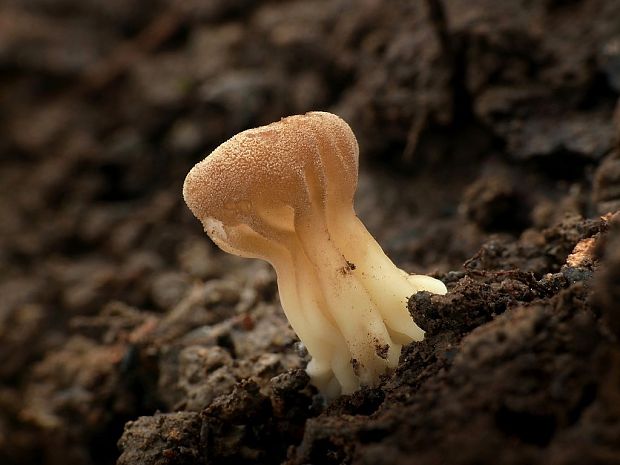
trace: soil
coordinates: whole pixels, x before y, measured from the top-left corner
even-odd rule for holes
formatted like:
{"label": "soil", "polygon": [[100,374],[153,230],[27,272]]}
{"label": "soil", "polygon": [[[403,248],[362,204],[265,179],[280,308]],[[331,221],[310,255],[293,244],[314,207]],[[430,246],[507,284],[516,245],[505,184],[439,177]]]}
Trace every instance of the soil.
{"label": "soil", "polygon": [[[256,1],[252,0],[3,0],[0,4],[0,400],[0,461],[3,465],[258,464],[434,464],[620,464],[620,214],[620,3],[616,0],[391,0]],[[362,169],[355,209],[400,268],[441,278],[450,290],[444,297],[421,292],[409,298],[409,310],[428,337],[404,348],[399,367],[375,386],[325,404],[304,374],[308,356],[280,310],[274,272],[266,263],[229,256],[214,246],[182,202],[181,187],[186,172],[211,149],[240,130],[315,109],[334,111],[350,122],[360,140]]]}

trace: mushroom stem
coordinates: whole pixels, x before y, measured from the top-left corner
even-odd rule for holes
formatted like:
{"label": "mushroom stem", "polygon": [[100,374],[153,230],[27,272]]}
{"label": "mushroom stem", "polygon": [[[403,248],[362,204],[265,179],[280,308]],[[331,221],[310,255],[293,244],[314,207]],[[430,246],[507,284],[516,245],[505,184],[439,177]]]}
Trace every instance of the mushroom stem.
{"label": "mushroom stem", "polygon": [[379,309],[394,340],[402,345],[415,341],[421,341],[424,337],[424,331],[419,328],[411,318],[408,312],[408,298],[413,294],[422,290],[440,294],[444,294],[448,291],[442,282],[431,277],[410,275],[400,269],[393,263],[356,215],[352,209],[344,214],[340,215],[338,221],[331,224],[335,231],[334,237],[340,238],[339,244],[343,253],[355,267],[354,273],[360,280],[370,295],[376,300],[382,303]]}
{"label": "mushroom stem", "polygon": [[[350,265],[336,242],[331,236],[326,224],[322,220],[321,215],[312,215],[312,217],[301,217],[296,219],[296,230],[307,256],[312,258],[315,273],[320,283],[320,290],[348,348],[348,361],[362,384],[371,385],[389,368],[397,365],[401,346],[392,340],[377,304],[384,305],[381,300],[375,301],[359,278],[353,273]],[[342,386],[344,392],[349,391],[348,386],[358,385],[358,380],[352,379]]]}
{"label": "mushroom stem", "polygon": [[[323,293],[315,291],[321,288],[314,265],[310,261],[302,248],[296,248],[290,260],[278,260],[274,264],[278,278],[278,286],[281,303],[287,317],[293,328],[305,345],[312,359],[307,369],[315,384],[323,393],[328,390],[333,393],[330,397],[337,396],[341,389],[349,393],[359,389],[359,383],[351,366],[347,348],[342,336],[329,312]],[[330,382],[335,378],[337,382],[330,387]]]}

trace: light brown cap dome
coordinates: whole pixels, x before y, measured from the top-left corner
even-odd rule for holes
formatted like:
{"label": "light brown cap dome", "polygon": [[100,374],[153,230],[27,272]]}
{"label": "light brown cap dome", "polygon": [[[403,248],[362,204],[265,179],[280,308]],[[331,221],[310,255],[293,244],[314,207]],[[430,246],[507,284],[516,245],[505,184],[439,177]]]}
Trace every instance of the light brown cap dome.
{"label": "light brown cap dome", "polygon": [[254,230],[277,229],[285,230],[291,227],[292,214],[305,212],[313,202],[321,202],[327,209],[328,195],[339,197],[338,201],[352,203],[357,182],[358,160],[358,146],[354,135],[347,123],[336,115],[324,112],[313,112],[303,115],[291,116],[269,125],[241,132],[222,144],[190,171],[184,182],[183,193],[186,203],[194,214],[206,226],[216,220],[224,226],[247,225]]}

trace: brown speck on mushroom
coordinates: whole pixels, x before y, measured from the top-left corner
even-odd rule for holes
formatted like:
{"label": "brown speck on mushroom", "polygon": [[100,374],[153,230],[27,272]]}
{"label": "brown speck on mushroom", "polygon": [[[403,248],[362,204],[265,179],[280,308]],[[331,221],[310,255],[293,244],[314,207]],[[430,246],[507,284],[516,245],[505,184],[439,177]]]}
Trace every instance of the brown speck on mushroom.
{"label": "brown speck on mushroom", "polygon": [[343,275],[348,274],[356,269],[355,265],[352,263],[348,261],[345,261],[346,265],[340,268],[339,267],[339,272]]}
{"label": "brown speck on mushroom", "polygon": [[375,345],[375,352],[380,358],[385,359],[386,359],[388,355],[389,345],[386,344],[382,345],[381,344],[377,342]]}

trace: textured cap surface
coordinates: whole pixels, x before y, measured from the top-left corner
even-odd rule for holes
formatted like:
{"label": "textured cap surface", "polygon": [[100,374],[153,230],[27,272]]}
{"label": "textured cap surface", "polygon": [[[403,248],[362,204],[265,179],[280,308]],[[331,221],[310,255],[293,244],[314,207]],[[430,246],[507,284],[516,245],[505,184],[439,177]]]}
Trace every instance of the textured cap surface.
{"label": "textured cap surface", "polygon": [[246,222],[256,213],[269,216],[270,212],[276,214],[288,205],[295,210],[307,208],[312,199],[309,185],[317,187],[325,196],[328,185],[346,185],[345,194],[350,196],[350,203],[356,188],[358,164],[358,150],[355,138],[348,124],[336,115],[324,112],[312,112],[304,115],[291,116],[269,125],[241,132],[219,146],[206,158],[195,166],[186,177],[183,190],[185,201],[196,217],[204,222],[207,218],[216,218],[225,225]]}

